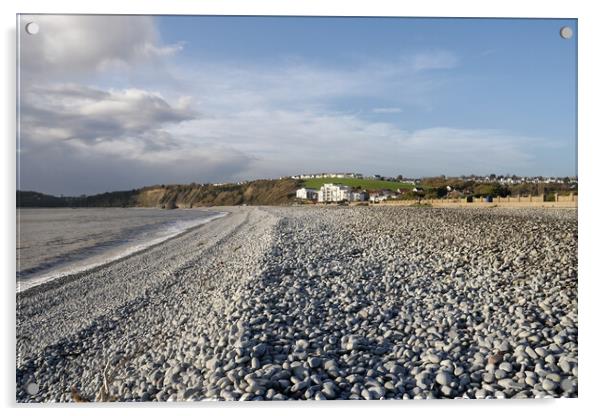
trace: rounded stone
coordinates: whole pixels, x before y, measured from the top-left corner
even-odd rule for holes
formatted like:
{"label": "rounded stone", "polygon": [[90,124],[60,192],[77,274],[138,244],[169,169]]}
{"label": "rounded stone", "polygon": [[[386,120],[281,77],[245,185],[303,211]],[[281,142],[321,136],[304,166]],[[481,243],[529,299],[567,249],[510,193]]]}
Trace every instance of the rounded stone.
{"label": "rounded stone", "polygon": [[547,379],[544,379],[542,383],[542,387],[547,391],[549,392],[553,392],[558,387],[558,383],[546,378]]}
{"label": "rounded stone", "polygon": [[322,362],[320,358],[316,357],[310,357],[308,360],[308,366],[309,364],[310,368],[315,368],[313,369],[320,367],[321,363]]}
{"label": "rounded stone", "polygon": [[437,383],[443,386],[446,386],[450,384],[452,380],[452,376],[447,372],[443,371],[438,373],[435,380]]}
{"label": "rounded stone", "polygon": [[574,382],[572,380],[568,379],[564,379],[563,381],[562,379],[560,386],[562,390],[566,393],[571,394],[575,392],[576,390],[576,386]]}
{"label": "rounded stone", "polygon": [[513,369],[512,364],[511,364],[507,362],[503,362],[499,364],[498,368],[508,373],[512,372]]}

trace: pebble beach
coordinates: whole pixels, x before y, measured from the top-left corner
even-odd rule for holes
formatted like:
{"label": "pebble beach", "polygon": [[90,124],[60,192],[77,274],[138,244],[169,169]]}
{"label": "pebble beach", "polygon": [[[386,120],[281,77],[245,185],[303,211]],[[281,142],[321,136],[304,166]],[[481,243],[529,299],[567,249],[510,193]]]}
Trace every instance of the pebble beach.
{"label": "pebble beach", "polygon": [[138,253],[97,268],[52,281],[17,294],[17,341],[16,402],[172,401],[229,400],[337,400],[533,398],[578,396],[577,217],[576,209],[383,207],[236,207],[215,209],[229,214]]}

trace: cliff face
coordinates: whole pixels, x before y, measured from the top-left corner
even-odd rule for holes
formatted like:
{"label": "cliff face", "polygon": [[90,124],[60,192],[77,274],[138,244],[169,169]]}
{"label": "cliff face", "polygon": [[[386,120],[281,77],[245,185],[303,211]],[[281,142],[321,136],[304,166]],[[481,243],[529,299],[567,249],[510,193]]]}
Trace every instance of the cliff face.
{"label": "cliff face", "polygon": [[288,204],[294,199],[297,186],[297,182],[293,180],[260,180],[238,185],[209,186],[205,185],[172,185],[161,187],[143,188],[137,196],[137,206],[156,207],[166,207],[171,204],[181,208],[187,208],[203,206],[226,205],[277,205]]}
{"label": "cliff face", "polygon": [[239,185],[227,185],[219,186],[195,184],[181,185],[168,185],[154,186],[128,191],[112,192],[90,196],[74,197],[56,197],[33,192],[17,191],[17,207],[145,207],[174,208],[186,208],[221,205],[285,205],[291,203],[295,197],[295,192],[299,184],[296,180],[288,179],[282,180],[258,180]]}

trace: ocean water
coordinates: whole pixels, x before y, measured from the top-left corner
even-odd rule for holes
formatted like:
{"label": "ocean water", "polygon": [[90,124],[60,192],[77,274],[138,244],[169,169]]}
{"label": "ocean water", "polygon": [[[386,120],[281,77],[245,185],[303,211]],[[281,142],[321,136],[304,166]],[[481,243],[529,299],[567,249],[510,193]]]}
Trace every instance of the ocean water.
{"label": "ocean water", "polygon": [[191,228],[227,214],[191,209],[164,210],[149,208],[56,208],[49,209],[32,208],[17,209],[17,292],[58,277],[82,271],[114,260],[158,243],[183,232]]}

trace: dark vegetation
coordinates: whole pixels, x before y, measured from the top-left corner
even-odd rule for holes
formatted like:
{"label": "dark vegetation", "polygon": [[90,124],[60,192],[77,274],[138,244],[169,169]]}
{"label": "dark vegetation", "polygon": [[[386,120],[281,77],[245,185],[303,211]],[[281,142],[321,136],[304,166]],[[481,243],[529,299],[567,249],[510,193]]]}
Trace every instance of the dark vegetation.
{"label": "dark vegetation", "polygon": [[[509,184],[502,184],[498,182],[478,182],[468,179],[454,178],[434,177],[422,179],[420,183],[424,188],[426,193],[425,198],[430,199],[459,196],[473,195],[475,197],[495,197],[539,195],[553,195],[557,193],[561,195],[567,195],[572,192],[577,193],[578,191],[577,186],[569,183],[531,183]],[[448,185],[452,190],[450,193],[447,189]]]}

